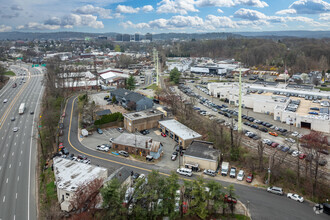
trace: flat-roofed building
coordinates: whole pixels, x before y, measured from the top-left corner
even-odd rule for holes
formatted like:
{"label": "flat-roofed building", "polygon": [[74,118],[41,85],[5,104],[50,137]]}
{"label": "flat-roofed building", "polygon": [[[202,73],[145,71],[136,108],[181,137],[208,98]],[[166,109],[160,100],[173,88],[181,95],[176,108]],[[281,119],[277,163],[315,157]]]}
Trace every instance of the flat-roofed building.
{"label": "flat-roofed building", "polygon": [[203,136],[196,132],[174,119],[169,120],[159,121],[159,126],[160,130],[175,141],[181,146],[185,149],[193,140],[203,138],[201,137]]}
{"label": "flat-roofed building", "polygon": [[153,109],[149,110],[146,110],[137,112],[129,113],[124,114],[124,128],[128,131],[133,133],[134,132],[143,130],[147,129],[156,128],[158,125],[158,121],[162,120],[164,116],[164,114],[160,111]]}
{"label": "flat-roofed building", "polygon": [[56,157],[53,159],[54,167],[54,171],[55,179],[57,190],[57,196],[62,210],[67,212],[71,211],[73,207],[72,205],[72,201],[77,190],[79,186],[86,184],[95,180],[96,179],[101,179],[104,181],[108,176],[108,170],[105,168],[87,164],[71,160],[64,158]]}

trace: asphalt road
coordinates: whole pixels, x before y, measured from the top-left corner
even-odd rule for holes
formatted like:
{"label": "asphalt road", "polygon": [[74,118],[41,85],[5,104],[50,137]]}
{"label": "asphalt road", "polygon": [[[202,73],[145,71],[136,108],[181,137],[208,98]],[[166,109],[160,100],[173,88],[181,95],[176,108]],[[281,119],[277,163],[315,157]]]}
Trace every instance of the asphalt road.
{"label": "asphalt road", "polygon": [[[252,216],[252,219],[259,219],[263,220],[270,219],[275,220],[277,219],[282,220],[286,219],[290,220],[295,219],[328,219],[328,216],[324,214],[318,215],[314,214],[312,207],[314,205],[307,202],[302,203],[302,204],[289,199],[284,196],[278,196],[273,194],[267,193],[265,189],[262,189],[238,184],[234,184],[235,186],[237,197],[247,206],[248,206]],[[149,173],[152,169],[157,170],[164,175],[169,175],[171,170],[169,170],[165,167],[160,167],[156,165],[133,161],[92,150],[87,148],[80,143],[78,137],[78,115],[76,107],[77,105],[77,99],[74,97],[69,99],[66,108],[66,117],[64,120],[65,130],[63,138],[64,144],[72,154],[83,154],[91,159],[91,163],[99,165],[107,168],[111,171],[124,165],[135,172],[144,173]],[[225,187],[229,184],[228,182],[220,181]]]}
{"label": "asphalt road", "polygon": [[[42,73],[41,69],[33,69],[23,63],[21,66],[11,66],[11,68],[17,75],[11,78],[9,82],[0,92],[1,97],[0,110],[0,167],[0,219],[6,220],[17,219],[37,219],[36,196],[35,186],[36,174],[35,176],[37,144],[34,134],[37,129],[33,129],[34,123],[39,115],[38,105],[41,98],[42,88],[41,79],[42,81]],[[25,103],[26,108],[24,114],[19,115],[18,110],[21,103]],[[13,82],[17,82],[17,88],[12,88]],[[16,132],[12,131],[15,126],[20,129]],[[8,99],[8,103],[3,103],[3,99]],[[15,121],[11,121],[11,117],[15,117]],[[33,110],[35,114],[29,114]]]}

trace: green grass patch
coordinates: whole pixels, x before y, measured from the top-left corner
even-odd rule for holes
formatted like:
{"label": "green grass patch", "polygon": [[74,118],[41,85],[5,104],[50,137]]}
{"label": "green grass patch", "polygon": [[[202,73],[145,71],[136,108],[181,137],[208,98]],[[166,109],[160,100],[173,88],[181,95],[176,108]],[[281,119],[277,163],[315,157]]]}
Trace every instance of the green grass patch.
{"label": "green grass patch", "polygon": [[159,87],[156,85],[156,84],[152,84],[149,86],[145,88],[155,90]]}
{"label": "green grass patch", "polygon": [[316,87],[316,88],[321,90],[322,91],[330,91],[330,87]]}
{"label": "green grass patch", "polygon": [[15,76],[16,74],[12,71],[8,71],[3,74],[4,75],[11,76]]}
{"label": "green grass patch", "polygon": [[51,182],[46,185],[46,193],[47,197],[49,200],[56,199],[57,197],[56,188],[55,190],[55,185],[54,181]]}

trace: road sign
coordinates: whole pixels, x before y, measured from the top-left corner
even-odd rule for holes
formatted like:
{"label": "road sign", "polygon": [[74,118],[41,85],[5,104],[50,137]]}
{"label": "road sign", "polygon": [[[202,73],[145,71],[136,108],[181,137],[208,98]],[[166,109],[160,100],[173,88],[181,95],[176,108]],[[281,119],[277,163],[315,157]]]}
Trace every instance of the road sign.
{"label": "road sign", "polygon": [[35,64],[35,67],[39,67],[39,64]]}
{"label": "road sign", "polygon": [[34,67],[33,63],[32,66],[33,67]]}
{"label": "road sign", "polygon": [[46,67],[46,64],[41,64],[41,66]]}
{"label": "road sign", "polygon": [[22,60],[24,58],[22,57],[17,57],[17,60]]}

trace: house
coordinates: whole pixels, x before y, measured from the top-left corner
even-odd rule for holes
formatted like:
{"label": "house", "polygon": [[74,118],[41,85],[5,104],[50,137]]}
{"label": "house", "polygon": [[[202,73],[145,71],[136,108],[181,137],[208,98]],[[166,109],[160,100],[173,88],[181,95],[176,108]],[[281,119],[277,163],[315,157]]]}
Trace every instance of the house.
{"label": "house", "polygon": [[116,178],[119,182],[121,186],[130,186],[131,184],[132,179],[131,176],[131,170],[130,170],[126,167],[122,166],[110,175],[105,181],[105,185],[110,181]]}
{"label": "house", "polygon": [[183,156],[183,163],[186,167],[192,165],[198,164],[199,168],[202,169],[206,169],[217,170],[219,164],[220,156],[220,150],[212,148],[214,147],[212,142],[208,142],[199,140],[193,140],[189,146],[187,148],[184,155]]}
{"label": "house", "polygon": [[96,114],[98,116],[108,115],[112,113],[111,112],[110,109],[104,109],[106,110],[97,111]]}
{"label": "house", "polygon": [[153,101],[150,99],[138,93],[132,92],[132,91],[121,88],[115,90],[110,92],[110,95],[111,97],[115,96],[120,105],[121,105],[125,108],[129,108],[132,110],[141,111],[147,109],[149,109],[153,107]]}
{"label": "house", "polygon": [[175,141],[181,146],[185,149],[192,141],[196,139],[199,139],[203,136],[184,125],[174,119],[172,119],[170,120],[159,121],[159,127],[161,132],[162,132],[171,138]]}
{"label": "house", "polygon": [[55,157],[53,160],[54,168],[55,182],[57,189],[57,194],[58,200],[60,204],[61,210],[69,212],[73,208],[72,204],[72,200],[78,188],[82,185],[90,182],[98,178],[104,181],[108,176],[108,170],[105,168],[87,164],[71,160],[65,158]]}
{"label": "house", "polygon": [[113,140],[112,144],[112,148],[119,151],[123,150],[131,154],[139,155],[141,156],[145,156],[150,155],[157,159],[161,156],[163,151],[163,147],[161,143],[157,141],[153,141],[151,137],[144,136],[126,133],[124,133],[119,136]]}
{"label": "house", "polygon": [[133,132],[158,127],[158,121],[163,119],[164,115],[163,113],[157,110],[152,109],[150,110],[146,110],[137,112],[129,113],[124,114],[124,128],[130,132],[133,133]]}

